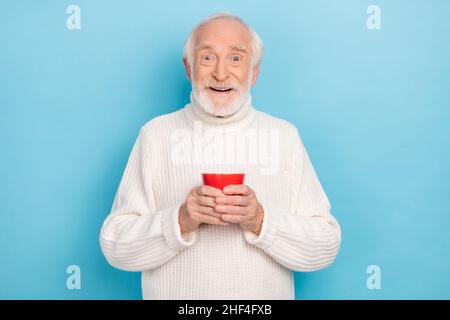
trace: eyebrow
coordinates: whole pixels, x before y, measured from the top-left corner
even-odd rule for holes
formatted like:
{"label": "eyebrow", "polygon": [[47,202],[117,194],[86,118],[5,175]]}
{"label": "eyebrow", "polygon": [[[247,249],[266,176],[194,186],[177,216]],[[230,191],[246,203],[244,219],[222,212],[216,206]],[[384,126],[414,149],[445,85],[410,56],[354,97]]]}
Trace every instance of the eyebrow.
{"label": "eyebrow", "polygon": [[247,50],[245,46],[241,44],[239,45],[231,46],[230,48],[235,51],[244,52],[242,53],[247,53]]}
{"label": "eyebrow", "polygon": [[[214,50],[216,46],[209,44],[205,43],[201,43],[195,48],[198,50],[207,50],[211,49]],[[247,53],[247,51],[246,47],[242,44],[237,44],[239,45],[233,45],[228,48],[232,49],[234,51],[238,51],[240,52]]]}

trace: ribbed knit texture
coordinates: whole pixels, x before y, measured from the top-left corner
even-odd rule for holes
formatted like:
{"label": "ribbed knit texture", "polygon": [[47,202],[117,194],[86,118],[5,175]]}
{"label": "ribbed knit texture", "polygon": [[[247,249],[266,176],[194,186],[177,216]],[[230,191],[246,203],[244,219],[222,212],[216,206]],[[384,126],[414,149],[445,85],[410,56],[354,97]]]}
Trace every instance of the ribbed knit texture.
{"label": "ribbed knit texture", "polygon": [[[178,111],[157,117],[142,126],[129,158],[110,213],[103,224],[100,235],[100,244],[107,261],[113,266],[122,270],[142,272],[142,291],[144,299],[294,299],[294,286],[293,271],[311,272],[331,265],[339,251],[341,236],[339,224],[330,213],[330,204],[314,170],[296,127],[289,122],[254,109],[249,95],[241,109],[232,116],[224,118],[210,116],[201,109],[191,93],[191,103]],[[202,184],[201,172],[245,173],[245,184],[252,188],[264,209],[264,218],[260,235],[242,230],[236,223],[226,226],[203,224],[194,232],[181,236],[178,220],[179,209],[192,188]],[[210,150],[213,141],[245,141],[249,155],[244,161],[228,158],[229,153],[209,161],[197,161],[195,155],[187,155],[183,150]],[[254,130],[259,138],[268,132],[276,133],[276,141],[265,139],[271,143],[256,142],[243,133]],[[272,147],[272,156],[278,155],[276,165],[270,170],[262,155],[269,154]],[[196,139],[200,127],[204,132],[212,129],[214,139]]]}

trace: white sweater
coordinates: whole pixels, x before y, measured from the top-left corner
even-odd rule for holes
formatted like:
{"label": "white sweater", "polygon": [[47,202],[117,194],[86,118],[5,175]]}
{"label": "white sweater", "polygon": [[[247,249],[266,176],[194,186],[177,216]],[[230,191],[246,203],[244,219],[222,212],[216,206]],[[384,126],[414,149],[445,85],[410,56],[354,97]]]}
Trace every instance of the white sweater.
{"label": "white sweater", "polygon": [[[229,118],[212,117],[201,109],[191,93],[191,103],[178,111],[154,118],[141,127],[116,194],[112,208],[101,229],[100,244],[107,261],[113,266],[122,270],[142,272],[142,291],[144,299],[295,299],[293,271],[310,272],[330,266],[339,251],[341,236],[339,224],[330,213],[330,203],[317,177],[296,127],[289,122],[254,109],[249,96],[239,111]],[[202,184],[202,172],[246,173],[244,183],[253,189],[264,210],[264,218],[260,235],[242,230],[236,223],[228,226],[202,224],[195,232],[181,236],[178,219],[179,209],[192,187]]]}

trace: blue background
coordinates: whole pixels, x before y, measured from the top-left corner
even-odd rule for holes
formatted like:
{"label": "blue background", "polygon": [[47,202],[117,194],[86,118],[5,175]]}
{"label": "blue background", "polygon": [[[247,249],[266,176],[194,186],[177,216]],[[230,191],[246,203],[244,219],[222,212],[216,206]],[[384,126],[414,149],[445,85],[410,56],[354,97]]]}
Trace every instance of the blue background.
{"label": "blue background", "polygon": [[[226,10],[242,16],[262,37],[266,49],[259,79],[253,91],[253,101],[256,108],[291,121],[298,127],[316,170],[342,228],[342,248],[335,263],[330,269],[308,274],[296,273],[297,299],[379,299],[450,298],[449,138],[450,102],[450,1],[255,1],[75,1],[1,1],[0,6],[0,178],[0,298],[61,299],[141,299],[140,274],[123,272],[109,267],[97,243],[100,227],[110,208],[133,144],[142,125],[153,117],[179,109],[188,102],[190,87],[181,60],[183,42],[196,22],[219,10]],[[73,264],[81,266],[81,290],[67,290],[66,285],[66,267]],[[367,8],[371,3],[381,7],[381,31],[366,28]],[[81,30],[68,30],[66,9],[71,3],[81,7]],[[366,285],[368,265],[378,265],[381,269],[381,290],[369,290]]]}

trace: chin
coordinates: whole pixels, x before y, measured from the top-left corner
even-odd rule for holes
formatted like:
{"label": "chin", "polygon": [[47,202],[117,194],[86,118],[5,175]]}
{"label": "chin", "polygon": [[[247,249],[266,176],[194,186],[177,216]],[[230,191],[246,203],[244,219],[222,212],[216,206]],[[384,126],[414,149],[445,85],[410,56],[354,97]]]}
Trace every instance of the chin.
{"label": "chin", "polygon": [[208,113],[214,116],[226,117],[231,115],[238,111],[240,107],[240,105],[235,103],[227,104],[226,105],[210,103],[207,103],[203,105],[204,110]]}
{"label": "chin", "polygon": [[209,94],[204,91],[202,91],[199,96],[199,101],[201,105],[205,112],[214,116],[226,117],[233,114],[239,110],[242,103],[241,97],[230,97],[227,99],[223,99],[211,98]]}

